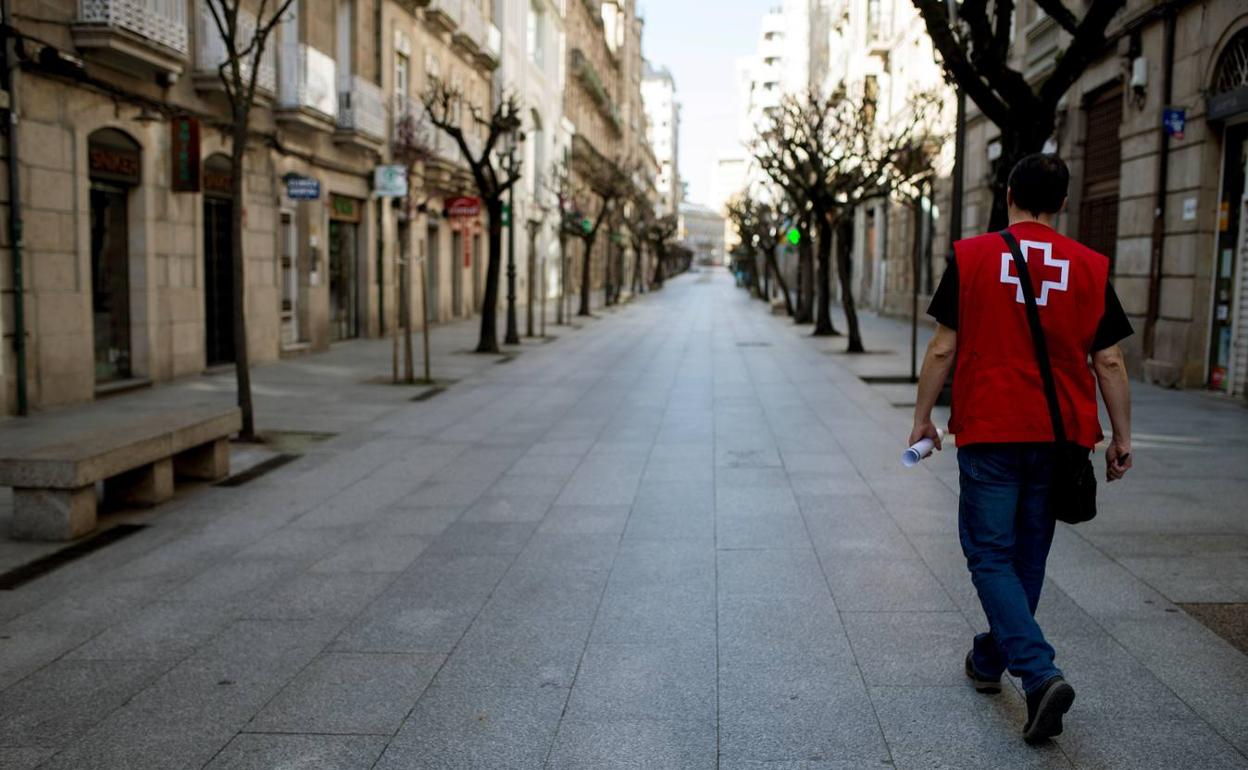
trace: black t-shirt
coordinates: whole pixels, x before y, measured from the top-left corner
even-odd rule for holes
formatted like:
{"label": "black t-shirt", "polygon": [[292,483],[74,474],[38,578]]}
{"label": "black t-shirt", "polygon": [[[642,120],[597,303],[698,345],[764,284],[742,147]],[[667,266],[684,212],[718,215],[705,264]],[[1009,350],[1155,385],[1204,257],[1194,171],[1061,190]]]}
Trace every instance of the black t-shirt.
{"label": "black t-shirt", "polygon": [[[1110,347],[1133,334],[1133,329],[1110,282],[1107,281],[1104,313],[1100,321],[1094,338],[1091,352],[1096,352]],[[933,297],[927,312],[940,324],[956,331],[958,324],[959,302],[959,284],[956,260],[951,259]]]}

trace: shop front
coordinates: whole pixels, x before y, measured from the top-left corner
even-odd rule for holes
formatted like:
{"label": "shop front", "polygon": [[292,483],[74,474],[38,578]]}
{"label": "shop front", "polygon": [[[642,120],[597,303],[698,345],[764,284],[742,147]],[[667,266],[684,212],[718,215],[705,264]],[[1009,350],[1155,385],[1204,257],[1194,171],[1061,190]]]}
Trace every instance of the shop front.
{"label": "shop front", "polygon": [[1213,298],[1209,348],[1208,388],[1237,396],[1248,393],[1248,266],[1248,146],[1248,29],[1242,29],[1230,39],[1219,58],[1208,107],[1208,120],[1221,128],[1222,140],[1221,188],[1219,193],[1213,268]]}
{"label": "shop front", "polygon": [[232,197],[233,172],[230,159],[222,154],[215,154],[205,159],[202,179],[203,193],[203,217],[205,361],[208,367],[235,362],[234,318],[234,281],[231,230],[234,207]]}
{"label": "shop front", "polygon": [[335,194],[330,196],[328,243],[329,295],[330,311],[330,341],[338,341],[360,337],[360,224],[362,220],[364,204],[363,200]]}
{"label": "shop front", "polygon": [[141,182],[141,152],[139,144],[125,133],[110,127],[92,133],[88,140],[90,228],[91,287],[95,379],[97,386],[129,379],[134,376],[132,354],[129,200],[132,192]]}

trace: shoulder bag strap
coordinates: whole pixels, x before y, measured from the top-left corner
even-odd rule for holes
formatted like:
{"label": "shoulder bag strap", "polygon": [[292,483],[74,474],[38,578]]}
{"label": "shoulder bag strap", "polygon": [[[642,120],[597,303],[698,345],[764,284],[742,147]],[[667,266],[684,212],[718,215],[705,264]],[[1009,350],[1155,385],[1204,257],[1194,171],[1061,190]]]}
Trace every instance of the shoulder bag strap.
{"label": "shoulder bag strap", "polygon": [[1027,263],[1023,256],[1019,245],[1013,234],[1004,229],[1000,234],[1010,249],[1020,282],[1020,287],[1025,299],[1027,315],[1036,356],[1041,376],[1055,439],[1059,444],[1066,443],[1066,436],[1046,339],[1041,322],[1033,286],[1030,277]]}

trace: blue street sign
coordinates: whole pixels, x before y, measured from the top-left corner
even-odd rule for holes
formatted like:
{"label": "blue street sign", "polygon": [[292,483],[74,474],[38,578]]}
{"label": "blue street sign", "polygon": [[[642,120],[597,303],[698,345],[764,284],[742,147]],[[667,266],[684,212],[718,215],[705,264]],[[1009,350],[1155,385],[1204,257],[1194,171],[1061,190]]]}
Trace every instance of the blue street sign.
{"label": "blue street sign", "polygon": [[318,179],[292,174],[285,178],[288,197],[295,200],[318,200],[321,196],[321,186]]}
{"label": "blue street sign", "polygon": [[1183,108],[1168,108],[1163,109],[1163,125],[1172,138],[1180,140],[1184,138],[1186,122],[1186,110]]}

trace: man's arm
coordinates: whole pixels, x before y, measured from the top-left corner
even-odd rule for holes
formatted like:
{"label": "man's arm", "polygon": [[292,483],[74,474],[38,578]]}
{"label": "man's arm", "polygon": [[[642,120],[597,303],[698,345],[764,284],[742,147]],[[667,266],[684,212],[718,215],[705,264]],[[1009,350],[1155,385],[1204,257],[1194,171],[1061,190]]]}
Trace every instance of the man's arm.
{"label": "man's arm", "polygon": [[1107,480],[1111,482],[1121,479],[1132,466],[1131,454],[1130,400],[1129,384],[1123,352],[1117,344],[1093,353],[1092,359],[1100,390],[1110,418],[1113,436],[1106,452]]}
{"label": "man's arm", "polygon": [[910,446],[924,438],[932,438],[937,449],[942,449],[941,437],[931,418],[931,412],[954,364],[957,344],[957,332],[945,326],[938,324],[934,335],[928,346],[924,359],[918,385],[913,429],[909,441]]}

